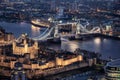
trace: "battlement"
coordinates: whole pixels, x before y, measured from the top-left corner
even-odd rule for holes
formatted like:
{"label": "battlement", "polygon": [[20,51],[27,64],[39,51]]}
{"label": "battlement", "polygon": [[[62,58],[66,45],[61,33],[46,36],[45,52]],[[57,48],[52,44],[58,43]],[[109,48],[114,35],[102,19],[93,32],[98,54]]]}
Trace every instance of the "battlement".
{"label": "battlement", "polygon": [[80,62],[84,60],[83,59],[81,55],[77,56],[73,58],[65,60],[61,58],[56,58],[56,60],[54,61],[50,61],[43,64],[35,63],[25,64],[23,62],[24,60],[24,58],[20,58],[22,59],[19,58],[18,59],[16,58],[7,56],[5,57],[6,56],[1,56],[0,59],[0,66],[8,67],[12,69],[14,66],[15,62],[19,61],[18,60],[19,59],[20,63],[21,61],[23,64],[23,68],[26,69],[35,70],[33,69],[38,69],[42,70],[55,67],[58,66],[66,66],[76,62]]}
{"label": "battlement", "polygon": [[35,58],[35,55],[38,54],[38,42],[36,41],[31,41],[29,38],[25,37],[22,39],[21,38],[21,42],[17,43],[19,42],[14,41],[13,44],[13,54],[19,55],[23,55],[27,53],[31,54],[30,55],[31,60],[33,58]]}

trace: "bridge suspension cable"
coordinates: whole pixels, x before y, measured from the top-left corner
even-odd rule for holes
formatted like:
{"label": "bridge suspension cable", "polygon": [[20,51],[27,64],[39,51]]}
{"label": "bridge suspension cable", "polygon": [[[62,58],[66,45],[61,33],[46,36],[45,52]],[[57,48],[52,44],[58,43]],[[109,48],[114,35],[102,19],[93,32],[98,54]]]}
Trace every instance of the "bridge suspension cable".
{"label": "bridge suspension cable", "polygon": [[39,36],[32,39],[37,40],[43,40],[47,38],[49,35],[50,37],[50,35],[54,29],[55,27],[56,26],[49,28],[48,28]]}
{"label": "bridge suspension cable", "polygon": [[[81,23],[80,25],[80,22],[78,22],[76,27],[78,27],[76,28],[80,30],[79,33],[81,31],[85,33],[93,33],[100,32],[100,27],[95,27],[90,30],[86,29],[86,26],[85,28],[86,24],[84,27]],[[77,31],[79,30],[75,30]],[[76,33],[77,33],[78,32],[76,32]]]}

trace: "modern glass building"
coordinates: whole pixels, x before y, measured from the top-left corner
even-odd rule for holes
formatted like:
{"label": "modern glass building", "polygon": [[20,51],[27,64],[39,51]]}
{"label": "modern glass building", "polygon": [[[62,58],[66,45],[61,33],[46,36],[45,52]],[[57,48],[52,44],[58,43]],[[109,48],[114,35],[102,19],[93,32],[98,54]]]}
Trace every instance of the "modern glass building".
{"label": "modern glass building", "polygon": [[119,60],[115,60],[107,63],[106,67],[105,65],[105,70],[106,74],[105,75],[107,80],[120,80],[120,58]]}

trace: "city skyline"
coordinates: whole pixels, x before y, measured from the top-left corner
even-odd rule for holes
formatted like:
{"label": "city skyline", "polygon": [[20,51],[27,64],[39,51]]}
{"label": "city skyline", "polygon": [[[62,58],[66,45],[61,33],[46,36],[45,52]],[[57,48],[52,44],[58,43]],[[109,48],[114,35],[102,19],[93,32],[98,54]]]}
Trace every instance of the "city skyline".
{"label": "city skyline", "polygon": [[120,77],[120,37],[120,0],[0,0],[0,80],[118,80]]}

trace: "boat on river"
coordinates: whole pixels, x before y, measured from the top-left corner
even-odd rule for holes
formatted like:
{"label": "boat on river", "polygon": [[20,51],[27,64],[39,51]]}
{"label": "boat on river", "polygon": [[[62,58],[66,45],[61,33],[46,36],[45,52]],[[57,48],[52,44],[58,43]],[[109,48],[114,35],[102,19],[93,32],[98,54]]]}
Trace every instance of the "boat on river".
{"label": "boat on river", "polygon": [[31,20],[31,24],[36,26],[39,27],[47,28],[50,27],[50,22],[41,20],[39,19],[35,19],[37,20]]}

